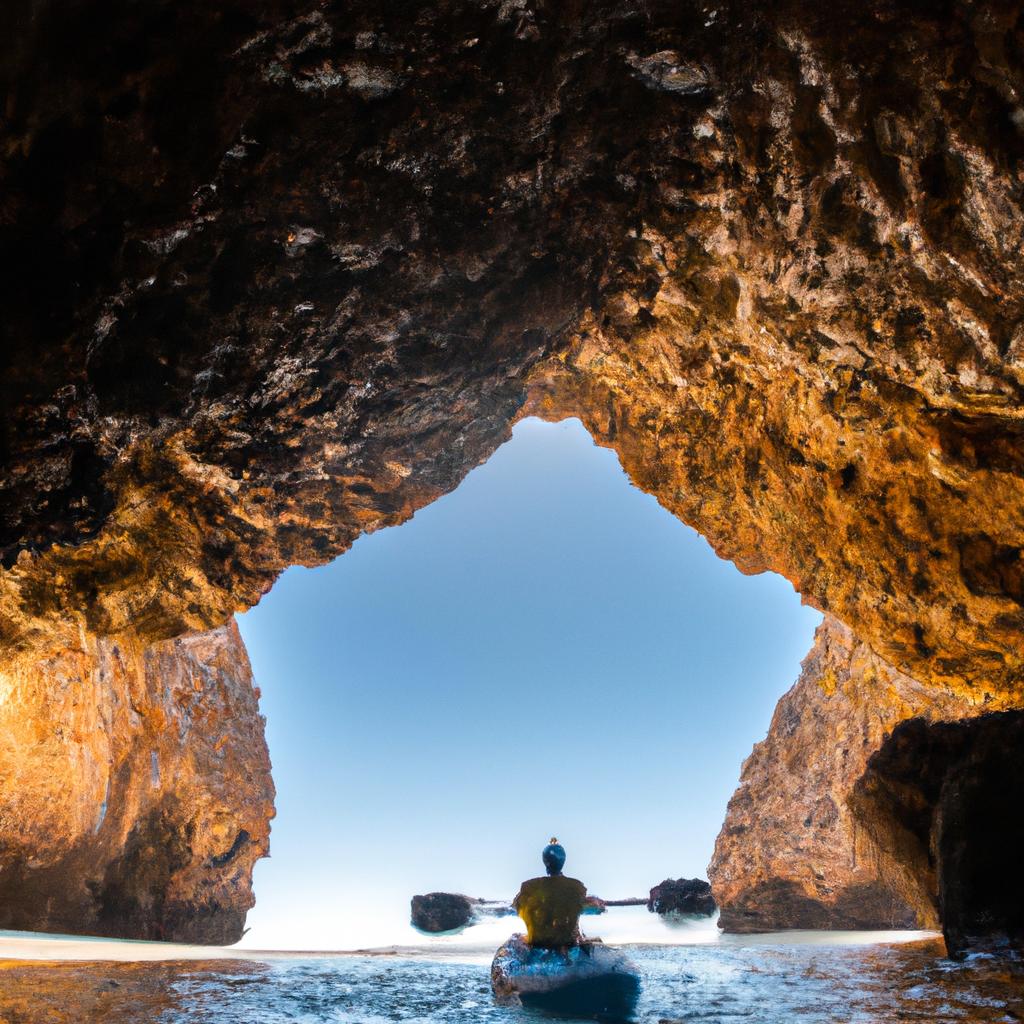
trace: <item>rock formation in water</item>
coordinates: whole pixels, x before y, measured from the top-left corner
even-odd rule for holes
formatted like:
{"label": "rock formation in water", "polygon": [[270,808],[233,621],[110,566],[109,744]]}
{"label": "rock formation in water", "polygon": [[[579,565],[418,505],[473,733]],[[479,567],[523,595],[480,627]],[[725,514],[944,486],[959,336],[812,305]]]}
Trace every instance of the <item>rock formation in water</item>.
{"label": "rock formation in water", "polygon": [[438,933],[463,928],[471,922],[474,916],[474,906],[479,902],[460,894],[434,892],[423,895],[413,895],[411,902],[411,922],[417,929],[430,933]]}
{"label": "rock formation in water", "polygon": [[[483,918],[515,916],[516,912],[509,901],[467,897],[462,894],[435,892],[424,895],[415,895],[411,901],[411,922],[414,927],[429,933],[437,933],[460,928],[477,923]],[[588,903],[594,908],[583,912],[598,913],[603,912],[603,904],[594,897],[588,897]]]}
{"label": "rock formation in water", "polygon": [[[600,442],[615,447],[631,477],[747,573],[774,569],[937,700],[1022,702],[1024,603],[1024,293],[1018,228],[1024,217],[1024,27],[1017,2],[887,0],[741,2],[446,0],[424,6],[311,0],[59,4],[17,0],[0,43],[4,146],[0,154],[0,290],[0,659],[44,688],[52,659],[80,644],[140,648],[218,625],[260,598],[286,564],[320,564],[345,550],[360,533],[403,521],[489,456],[519,415],[580,416]],[[889,693],[878,687],[869,699],[887,722]]]}
{"label": "rock formation in water", "polygon": [[717,906],[709,883],[704,879],[667,879],[651,889],[647,905],[649,911],[664,915],[669,914],[710,916],[715,913]]}
{"label": "rock formation in water", "polygon": [[144,647],[91,637],[37,665],[0,676],[0,928],[229,944],[241,938],[247,910],[253,905],[251,882],[254,861],[266,855],[274,792],[256,691],[238,628],[232,623],[212,631]]}
{"label": "rock formation in water", "polygon": [[783,928],[849,928],[938,927],[940,916],[936,887],[915,859],[887,856],[895,818],[888,804],[850,800],[898,724],[911,718],[925,723],[968,718],[998,709],[998,701],[970,703],[958,695],[926,687],[889,666],[832,617],[825,617],[797,684],[779,701],[768,735],[744,763],[739,788],[731,800],[708,873],[721,909],[720,926],[732,932],[768,931]]}

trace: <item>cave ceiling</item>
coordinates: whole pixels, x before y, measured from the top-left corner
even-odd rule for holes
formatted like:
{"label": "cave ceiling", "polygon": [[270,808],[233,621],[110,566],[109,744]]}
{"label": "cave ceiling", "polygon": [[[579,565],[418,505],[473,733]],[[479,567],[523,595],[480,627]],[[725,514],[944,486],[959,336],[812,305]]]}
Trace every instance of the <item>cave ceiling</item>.
{"label": "cave ceiling", "polygon": [[151,643],[218,626],[259,599],[288,564],[321,564],[346,550],[360,533],[403,521],[488,457],[521,415],[580,416],[599,442],[615,447],[632,479],[747,572],[778,571],[892,664],[928,685],[1002,699],[1021,696],[1024,616],[1024,291],[1022,287],[1024,26],[1019,3],[775,2],[771,3],[548,2],[326,3],[95,3],[15,3],[3,41],[0,247],[4,314],[0,371],[0,638],[5,659],[37,658],[79,632]]}

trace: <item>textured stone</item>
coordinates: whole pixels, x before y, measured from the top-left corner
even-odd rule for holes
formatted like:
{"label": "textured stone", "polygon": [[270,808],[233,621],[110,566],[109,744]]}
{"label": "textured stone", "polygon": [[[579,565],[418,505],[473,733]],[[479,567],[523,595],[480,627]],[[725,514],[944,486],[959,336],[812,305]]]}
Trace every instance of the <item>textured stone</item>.
{"label": "textured stone", "polygon": [[967,718],[998,708],[994,702],[971,704],[956,695],[924,686],[887,665],[834,619],[826,617],[816,634],[814,647],[804,662],[800,679],[778,704],[766,739],[757,745],[744,764],[738,790],[730,802],[708,874],[721,910],[720,925],[730,931],[766,931],[781,928],[853,928],[938,927],[939,916],[934,887],[922,883],[922,872],[904,856],[906,872],[885,853],[888,814],[866,811],[855,815],[849,800],[873,757],[899,723],[918,716],[928,721]]}
{"label": "textured stone", "polygon": [[900,724],[869,761],[849,800],[856,817],[882,851],[881,867],[895,888],[915,894],[920,903],[931,906],[942,926],[948,950],[953,956],[980,950],[1024,950],[1024,879],[1020,866],[1020,852],[1024,843],[1024,774],[1019,753],[1024,743],[1024,715],[1020,711],[985,714],[971,720],[946,723],[917,718]]}
{"label": "textured stone", "polygon": [[548,415],[581,415],[598,438],[617,447],[631,476],[746,571],[779,570],[812,603],[837,615],[889,662],[925,682],[1020,696],[1022,608],[1021,259],[1021,28],[1016,4],[861,2],[744,4],[617,3],[496,5],[446,2],[425,9],[268,1],[257,4],[37,5],[6,39],[2,73],[12,86],[2,163],[4,283],[1,636],[7,657],[44,648],[81,620],[95,634],[136,633],[150,641],[216,625],[258,598],[287,563],[319,564],[346,549],[360,532],[397,522],[453,486],[503,439],[525,404]]}
{"label": "textured stone", "polygon": [[0,928],[228,944],[241,938],[247,910],[253,905],[251,878],[254,861],[267,853],[274,794],[270,765],[249,664],[236,625],[143,648],[88,638],[30,671],[0,675]]}
{"label": "textured stone", "polygon": [[661,914],[675,914],[709,916],[714,914],[717,908],[709,883],[702,879],[667,879],[651,889],[647,905],[649,911]]}
{"label": "textured stone", "polygon": [[[403,521],[491,454],[519,415],[580,416],[640,485],[746,572],[778,571],[894,668],[928,687],[920,701],[1024,704],[1024,402],[1022,22],[1017,2],[870,0],[681,3],[676,0],[493,3],[446,0],[425,7],[311,0],[16,3],[0,38],[0,79],[5,95],[0,173],[0,656],[11,678],[44,680],[61,652],[110,643],[132,650],[216,626],[259,599],[287,564],[321,564],[347,549],[360,533]],[[887,723],[897,716],[873,682],[872,701]]]}

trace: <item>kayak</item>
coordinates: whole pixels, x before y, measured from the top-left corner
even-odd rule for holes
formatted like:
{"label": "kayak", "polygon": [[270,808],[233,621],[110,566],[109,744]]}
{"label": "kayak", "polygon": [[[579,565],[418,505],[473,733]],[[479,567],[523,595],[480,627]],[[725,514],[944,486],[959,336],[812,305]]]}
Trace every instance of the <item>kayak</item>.
{"label": "kayak", "polygon": [[639,969],[620,951],[605,946],[598,940],[558,949],[530,947],[522,934],[515,934],[496,952],[491,969],[492,990],[499,1001],[518,1002],[524,1005],[573,1016],[612,1020],[627,1020],[634,1012],[640,991]]}

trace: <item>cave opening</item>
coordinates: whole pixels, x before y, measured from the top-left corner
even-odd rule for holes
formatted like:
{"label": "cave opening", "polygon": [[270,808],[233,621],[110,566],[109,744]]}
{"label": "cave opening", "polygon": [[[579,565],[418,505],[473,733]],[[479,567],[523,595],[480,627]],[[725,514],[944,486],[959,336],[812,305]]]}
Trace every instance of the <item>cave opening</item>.
{"label": "cave opening", "polygon": [[551,423],[531,418],[517,424],[512,439],[453,491],[399,527],[368,535],[328,567],[289,570],[260,605],[238,619],[262,694],[278,798],[269,859],[257,863],[247,947],[321,948],[417,941],[407,924],[410,896],[438,890],[506,900],[538,869],[540,844],[556,833],[568,847],[572,872],[603,898],[642,897],[665,877],[707,877],[707,866],[743,761],[767,728],[779,696],[791,686],[820,618],[779,575],[745,576],[626,477],[614,452],[597,446],[578,419]]}
{"label": "cave opening", "polygon": [[873,838],[890,881],[935,924],[941,924],[949,954],[960,957],[971,951],[1024,948],[1024,880],[1020,868],[1024,837],[1024,769],[1018,753],[1024,740],[1024,713],[1009,710],[954,722],[932,722],[919,717],[900,724],[868,763],[867,770],[855,789],[852,801],[857,818]]}

